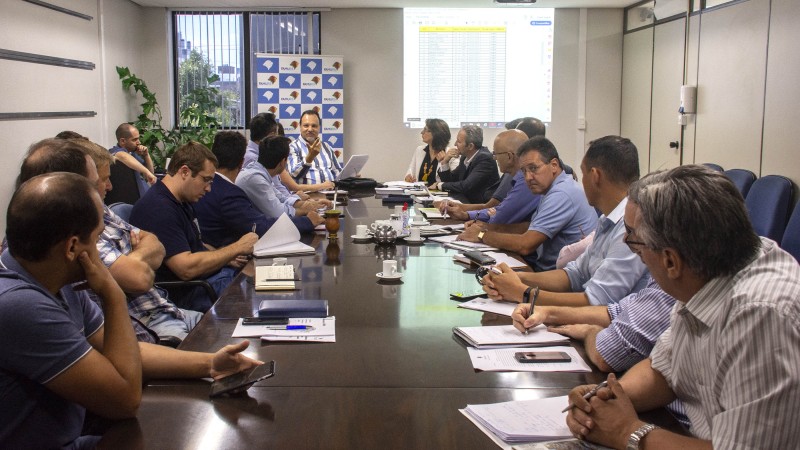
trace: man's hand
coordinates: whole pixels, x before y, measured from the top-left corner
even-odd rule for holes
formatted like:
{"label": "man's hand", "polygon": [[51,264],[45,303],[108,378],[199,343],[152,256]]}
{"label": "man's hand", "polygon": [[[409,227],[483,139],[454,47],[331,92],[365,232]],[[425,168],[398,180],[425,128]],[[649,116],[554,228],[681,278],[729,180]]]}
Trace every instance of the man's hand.
{"label": "man's hand", "polygon": [[243,255],[247,256],[253,253],[254,245],[258,240],[259,238],[257,234],[252,232],[249,232],[244,235],[236,242],[238,255]]}
{"label": "man's hand", "polygon": [[324,223],[325,219],[319,215],[316,211],[310,211],[307,215],[308,218],[315,227]]}
{"label": "man's hand", "polygon": [[265,363],[262,361],[255,360],[241,354],[241,352],[249,346],[250,342],[246,340],[237,344],[229,345],[224,347],[215,353],[211,361],[210,376],[217,380],[233,374],[247,370]]}
{"label": "man's hand", "polygon": [[138,145],[135,151],[135,152],[141,156],[148,156],[149,154],[148,148],[146,146],[142,145]]}
{"label": "man's hand", "polygon": [[[447,212],[450,217],[457,220],[465,220],[469,219],[469,215],[464,209],[463,204],[459,203],[449,202],[447,208]],[[441,211],[443,213],[445,212]]]}
{"label": "man's hand", "polygon": [[439,159],[440,164],[447,164],[450,160],[454,158],[458,158],[460,154],[456,147],[448,148],[445,152],[441,152],[437,154],[437,160],[439,157],[439,155],[443,155],[441,159]]}
{"label": "man's hand", "polygon": [[85,251],[79,254],[78,259],[84,271],[86,278],[86,285],[104,300],[111,300],[114,294],[121,296],[124,300],[125,296],[118,284],[113,278],[105,264],[100,260],[98,251],[95,248],[90,254]]}
{"label": "man's hand", "polygon": [[312,143],[308,145],[308,154],[305,159],[307,164],[311,164],[313,161],[319,154],[321,150],[321,140],[319,135]]}
{"label": "man's hand", "polygon": [[310,197],[309,195],[302,191],[296,191],[298,192],[293,193],[298,196],[301,201],[304,201],[309,199]]}
{"label": "man's hand", "polygon": [[582,324],[564,324],[566,325],[550,326],[548,327],[548,331],[554,332],[571,338],[583,341],[586,340],[587,336],[593,331],[596,333],[602,331],[604,328],[598,325]]}
{"label": "man's hand", "polygon": [[523,293],[529,287],[524,284],[516,273],[504,262],[497,266],[502,272],[502,274],[496,274],[490,271],[483,279],[483,288],[490,298],[497,300],[501,300],[521,302]]}
{"label": "man's hand", "polygon": [[157,179],[157,177],[150,172],[148,170],[147,172],[143,174],[148,185],[152,185],[156,183]]}
{"label": "man's hand", "polygon": [[[570,410],[567,419],[567,425],[576,437],[585,438],[592,442],[614,448],[625,448],[629,435],[645,423],[639,420],[636,412],[630,400],[619,383],[615,375],[611,372],[607,379],[609,387],[598,390],[597,395],[587,400],[583,399],[582,394],[578,395],[580,389],[588,386],[575,387],[568,397],[576,406]],[[588,390],[583,390],[584,395]]]}
{"label": "man's hand", "polygon": [[416,182],[416,178],[413,175],[409,174],[405,176],[404,181],[407,182]]}
{"label": "man's hand", "polygon": [[530,304],[520,304],[513,310],[512,317],[514,327],[523,333],[527,330],[537,326],[543,323],[547,320],[547,316],[546,309],[542,307],[535,308],[533,316],[529,317],[531,306]]}
{"label": "man's hand", "polygon": [[458,235],[458,240],[463,240],[471,242],[480,242],[478,238],[479,233],[484,230],[482,223],[474,222],[470,226],[466,226],[463,232]]}
{"label": "man's hand", "polygon": [[315,186],[319,189],[316,190],[329,190],[334,189],[335,185],[332,181],[326,181]]}
{"label": "man's hand", "polygon": [[238,270],[242,268],[248,263],[250,259],[248,256],[240,255],[235,258],[228,263],[228,266]]}

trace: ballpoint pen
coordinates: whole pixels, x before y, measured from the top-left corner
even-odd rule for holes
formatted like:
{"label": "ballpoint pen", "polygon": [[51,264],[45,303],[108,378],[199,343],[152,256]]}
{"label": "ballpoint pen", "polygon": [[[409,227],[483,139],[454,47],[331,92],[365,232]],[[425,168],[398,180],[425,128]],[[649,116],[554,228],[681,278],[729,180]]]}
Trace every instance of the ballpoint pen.
{"label": "ballpoint pen", "polygon": [[269,330],[305,330],[309,331],[314,329],[314,327],[310,325],[283,325],[281,326],[266,326],[265,328]]}
{"label": "ballpoint pen", "polygon": [[[583,396],[584,400],[588,400],[596,395],[597,391],[602,388],[607,387],[607,381],[603,381],[603,382],[597,385],[584,395]],[[572,402],[560,412],[566,412],[575,406]]]}
{"label": "ballpoint pen", "polygon": [[[533,297],[530,302],[531,308],[529,312],[529,315],[526,320],[531,318],[533,316],[535,307],[535,301],[539,294],[539,287],[537,286],[534,291],[533,293]],[[527,329],[526,327],[524,335],[528,335],[528,327]]]}

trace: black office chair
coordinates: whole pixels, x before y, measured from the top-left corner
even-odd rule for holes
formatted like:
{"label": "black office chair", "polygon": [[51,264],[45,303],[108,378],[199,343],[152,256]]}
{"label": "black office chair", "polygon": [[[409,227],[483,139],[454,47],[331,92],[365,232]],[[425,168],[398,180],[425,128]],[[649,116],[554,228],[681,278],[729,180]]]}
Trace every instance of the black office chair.
{"label": "black office chair", "polygon": [[140,197],[139,187],[137,178],[139,174],[121,162],[117,162],[110,166],[110,180],[112,184],[112,190],[107,193],[104,201],[106,205],[111,205],[117,203],[135,204]]}

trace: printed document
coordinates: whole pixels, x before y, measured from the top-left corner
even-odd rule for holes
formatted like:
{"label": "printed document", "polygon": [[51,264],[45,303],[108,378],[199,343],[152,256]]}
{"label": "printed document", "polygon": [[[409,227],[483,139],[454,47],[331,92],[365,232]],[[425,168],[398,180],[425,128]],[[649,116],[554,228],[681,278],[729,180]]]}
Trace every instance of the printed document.
{"label": "printed document", "polygon": [[514,347],[521,347],[541,345],[566,344],[569,340],[569,338],[560,334],[548,331],[544,325],[540,324],[541,325],[531,328],[527,334],[522,333],[511,325],[467,327],[457,327],[453,328],[454,333],[465,340],[472,346],[480,349]]}
{"label": "printed document", "polygon": [[[515,371],[538,372],[591,372],[591,369],[574,348],[566,346],[559,347],[504,348],[484,350],[468,347],[467,349],[474,368],[485,371]],[[546,363],[519,363],[513,355],[517,352],[544,352],[547,351],[563,352],[569,354],[572,362]]]}

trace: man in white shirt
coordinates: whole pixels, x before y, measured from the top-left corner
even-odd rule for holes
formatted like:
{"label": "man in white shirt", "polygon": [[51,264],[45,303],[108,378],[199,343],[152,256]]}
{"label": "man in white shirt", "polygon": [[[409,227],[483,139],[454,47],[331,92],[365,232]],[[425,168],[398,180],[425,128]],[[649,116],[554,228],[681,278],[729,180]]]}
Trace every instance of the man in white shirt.
{"label": "man in white shirt", "polygon": [[315,110],[309,110],[302,113],[300,124],[301,130],[301,137],[294,140],[291,144],[287,170],[297,182],[312,185],[335,181],[343,168],[335,153],[328,144],[322,141],[320,136],[321,118]]}

